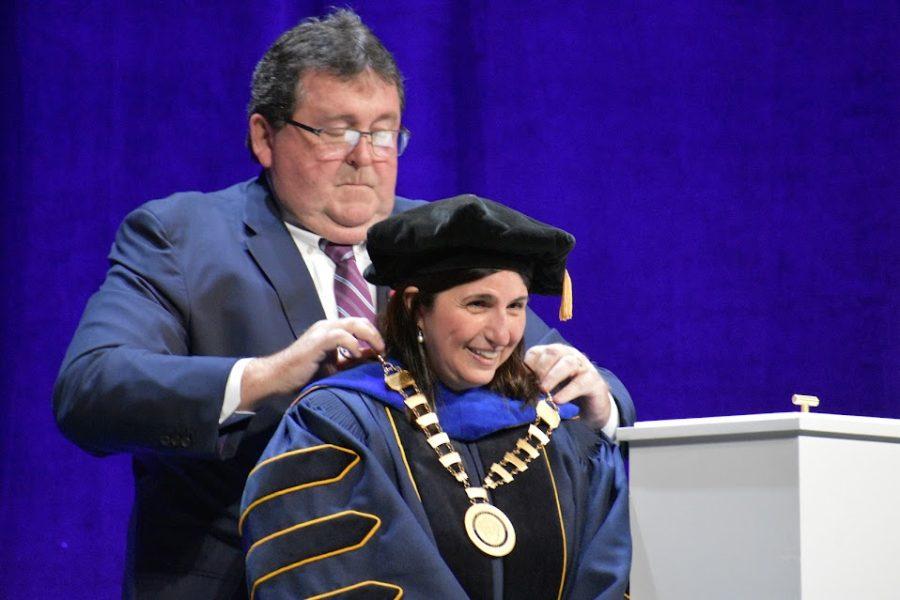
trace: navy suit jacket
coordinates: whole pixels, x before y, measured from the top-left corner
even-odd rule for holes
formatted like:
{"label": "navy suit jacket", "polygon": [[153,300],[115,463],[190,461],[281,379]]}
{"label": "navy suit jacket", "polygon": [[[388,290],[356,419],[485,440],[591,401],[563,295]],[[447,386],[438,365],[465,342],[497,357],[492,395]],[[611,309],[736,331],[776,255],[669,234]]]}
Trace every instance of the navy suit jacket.
{"label": "navy suit jacket", "polygon": [[[90,299],[64,360],[54,391],[54,414],[63,433],[82,448],[97,454],[132,453],[136,497],[129,528],[125,597],[157,598],[240,598],[245,595],[243,557],[236,525],[243,484],[293,396],[268,401],[253,417],[228,428],[218,424],[227,376],[238,358],[272,354],[288,346],[312,324],[325,317],[313,283],[262,176],[214,193],[185,192],[147,203],[125,217],[109,255],[111,267],[99,291]],[[525,344],[562,342],[560,335],[529,313]],[[623,424],[633,422],[633,405],[623,386],[611,373],[604,371],[619,405]],[[407,210],[420,202],[397,198],[394,213]]]}

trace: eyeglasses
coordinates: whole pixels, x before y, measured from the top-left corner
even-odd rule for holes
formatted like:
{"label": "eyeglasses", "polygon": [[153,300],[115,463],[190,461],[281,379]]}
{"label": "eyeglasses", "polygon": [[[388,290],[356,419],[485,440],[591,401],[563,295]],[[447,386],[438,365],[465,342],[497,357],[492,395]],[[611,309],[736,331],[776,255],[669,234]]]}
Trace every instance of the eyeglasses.
{"label": "eyeglasses", "polygon": [[366,132],[350,128],[317,128],[286,118],[285,122],[317,136],[322,142],[316,146],[319,159],[326,160],[342,159],[356,148],[363,136],[369,136],[374,157],[383,160],[402,155],[409,141],[411,134],[404,126],[397,130],[378,130]]}

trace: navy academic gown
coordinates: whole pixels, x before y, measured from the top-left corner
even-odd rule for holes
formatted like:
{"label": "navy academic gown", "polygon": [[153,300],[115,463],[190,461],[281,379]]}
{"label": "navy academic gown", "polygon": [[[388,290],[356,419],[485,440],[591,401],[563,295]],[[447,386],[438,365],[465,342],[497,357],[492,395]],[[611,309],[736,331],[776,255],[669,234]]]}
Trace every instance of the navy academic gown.
{"label": "navy academic gown", "polygon": [[[438,462],[424,435],[406,419],[400,395],[384,386],[380,364],[370,363],[322,381],[309,389],[287,413],[246,485],[241,508],[241,528],[247,555],[248,588],[256,600],[314,597],[417,598],[573,598],[621,599],[626,588],[631,556],[626,475],[619,448],[572,417],[578,409],[563,406],[563,421],[548,446],[514,481],[491,492],[492,502],[507,514],[516,529],[517,543],[511,554],[499,559],[486,556],[473,546],[464,531],[463,516],[469,505],[464,489]],[[533,408],[477,388],[458,395],[441,388],[437,404],[442,425],[465,461],[470,477],[480,482],[489,466],[510,450],[536,416]]]}

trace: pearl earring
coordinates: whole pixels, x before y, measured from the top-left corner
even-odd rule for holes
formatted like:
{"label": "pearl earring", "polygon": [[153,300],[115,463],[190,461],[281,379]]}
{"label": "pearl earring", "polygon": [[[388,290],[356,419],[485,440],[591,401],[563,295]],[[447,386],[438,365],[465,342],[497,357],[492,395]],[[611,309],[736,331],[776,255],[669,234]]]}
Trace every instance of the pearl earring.
{"label": "pearl earring", "polygon": [[419,344],[423,344],[424,342],[424,335],[421,329],[417,329],[417,340]]}

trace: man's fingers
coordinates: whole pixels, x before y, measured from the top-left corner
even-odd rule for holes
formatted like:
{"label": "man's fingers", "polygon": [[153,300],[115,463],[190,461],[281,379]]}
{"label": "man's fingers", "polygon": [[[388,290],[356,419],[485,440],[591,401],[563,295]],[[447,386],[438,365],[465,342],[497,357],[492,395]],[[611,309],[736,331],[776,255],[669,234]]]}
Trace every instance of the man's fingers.
{"label": "man's fingers", "polygon": [[362,348],[357,337],[344,330],[334,330],[329,337],[330,342],[327,346],[332,347],[332,350],[336,351],[339,358],[349,359],[360,357]]}
{"label": "man's fingers", "polygon": [[532,364],[528,364],[537,374],[543,388],[547,391],[551,391],[567,380],[577,378],[592,368],[586,358],[578,352],[573,349],[569,352],[560,352],[556,349],[548,349],[547,351],[534,353],[531,357]]}
{"label": "man's fingers", "polygon": [[568,403],[577,398],[581,397],[584,393],[583,386],[580,385],[576,378],[571,381],[567,384],[553,393],[553,402],[559,405]]}
{"label": "man's fingers", "polygon": [[338,361],[340,362],[374,356],[375,352],[370,344],[361,340],[347,331],[343,330],[337,330],[333,332],[332,343],[328,346],[335,345]]}
{"label": "man's fingers", "polygon": [[555,404],[564,404],[577,399],[581,409],[582,418],[590,427],[601,428],[606,424],[610,413],[610,400],[608,384],[585,356],[573,348],[560,344],[553,344],[544,346],[535,346],[526,353],[525,362],[537,375],[544,390],[552,392]]}
{"label": "man's fingers", "polygon": [[341,347],[356,357],[360,356],[360,352],[365,348],[370,347],[377,352],[384,352],[384,343],[380,334],[371,322],[362,318],[351,317],[330,321],[320,321],[314,324],[298,341],[298,345],[306,347],[311,346],[316,348],[322,353],[328,354]]}
{"label": "man's fingers", "polygon": [[524,361],[527,366],[533,370],[541,381],[547,374],[560,357],[562,351],[555,345],[541,345],[530,348],[525,354]]}
{"label": "man's fingers", "polygon": [[361,350],[367,346],[378,352],[384,352],[384,342],[382,336],[371,322],[366,319],[360,318],[345,318],[333,322],[335,326],[350,334],[358,340],[364,343],[361,347],[357,344],[358,349]]}

